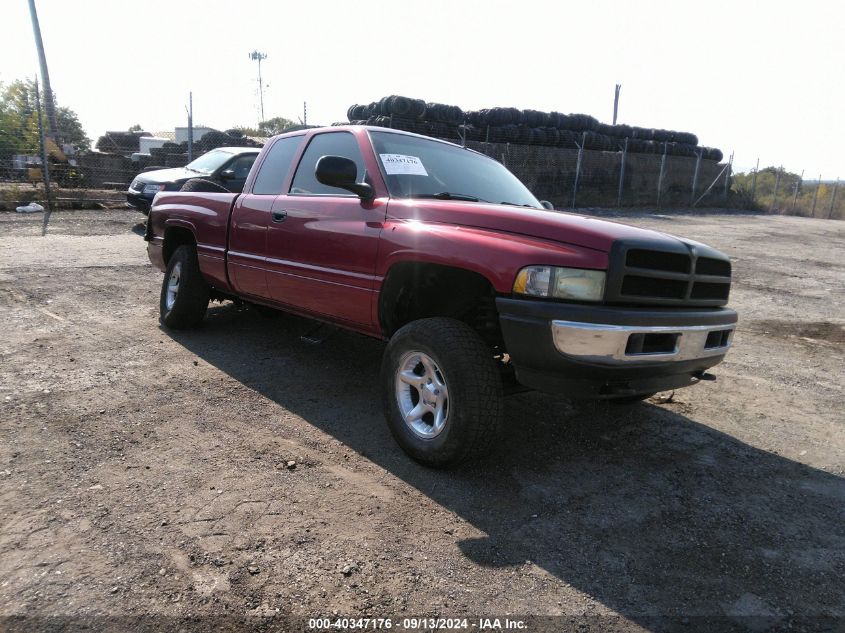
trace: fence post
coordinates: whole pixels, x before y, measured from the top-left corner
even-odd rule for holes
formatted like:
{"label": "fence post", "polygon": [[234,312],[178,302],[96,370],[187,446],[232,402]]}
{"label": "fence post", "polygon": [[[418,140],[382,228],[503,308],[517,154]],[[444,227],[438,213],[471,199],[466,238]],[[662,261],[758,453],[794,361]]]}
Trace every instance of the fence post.
{"label": "fence post", "polygon": [[665,169],[665,165],[666,159],[668,142],[664,142],[664,149],[661,160],[660,168],[657,191],[657,203],[656,205],[658,210],[660,209],[661,199]]}
{"label": "fence post", "polygon": [[727,201],[730,184],[730,179],[732,172],[732,164],[734,156],[733,150],[729,159],[727,168],[725,172],[725,177],[723,197],[723,204],[727,204]]}
{"label": "fence post", "polygon": [[192,92],[189,90],[189,104],[187,109],[188,111],[188,136],[187,147],[188,163],[193,162],[193,144],[194,140],[193,129],[192,100]]}
{"label": "fence post", "polygon": [[617,202],[617,207],[621,207],[625,169],[626,157],[628,146],[628,139],[626,136],[621,159],[620,177],[619,180]]}
{"label": "fence post", "polygon": [[815,217],[815,212],[819,189],[821,184],[821,174],[820,174],[817,182],[817,186],[814,192],[811,213],[811,217]]}
{"label": "fence post", "polygon": [[839,178],[835,182],[832,194],[828,215],[828,219],[831,219],[834,207],[835,200],[839,182]]}
{"label": "fence post", "polygon": [[727,169],[728,165],[726,164],[723,168],[701,195],[692,205],[694,207],[705,198],[717,183],[722,176],[726,169]]}
{"label": "fence post", "polygon": [[802,170],[799,180],[795,183],[794,188],[794,192],[791,210],[794,213],[796,206],[798,194],[800,188],[803,183],[804,170]]}
{"label": "fence post", "polygon": [[756,162],[756,166],[753,172],[752,176],[751,195],[751,199],[753,203],[756,199],[756,186],[757,176],[759,169],[759,157]]}
{"label": "fence post", "polygon": [[777,203],[777,195],[781,172],[782,167],[776,170],[776,178],[774,186],[772,203],[770,209],[770,213],[774,213]]}
{"label": "fence post", "polygon": [[703,151],[699,150],[697,154],[695,167],[692,184],[692,188],[690,200],[690,206],[693,205],[698,184],[699,173],[702,157]]}
{"label": "fence post", "polygon": [[576,208],[576,198],[579,181],[582,158],[586,136],[586,131],[582,135],[582,141],[579,147],[576,165],[575,180],[574,180],[572,200],[572,209]]}

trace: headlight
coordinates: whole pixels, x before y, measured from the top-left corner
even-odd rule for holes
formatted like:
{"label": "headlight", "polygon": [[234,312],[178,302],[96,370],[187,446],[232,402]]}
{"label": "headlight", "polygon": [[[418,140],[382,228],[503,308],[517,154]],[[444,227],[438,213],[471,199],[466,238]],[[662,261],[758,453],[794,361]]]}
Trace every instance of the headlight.
{"label": "headlight", "polygon": [[166,185],[164,184],[146,184],[143,188],[143,193],[147,193],[154,194],[164,190]]}
{"label": "headlight", "polygon": [[529,296],[565,299],[579,301],[599,301],[603,298],[606,275],[604,271],[578,269],[546,266],[531,266],[521,269],[517,276],[513,288],[514,293]]}

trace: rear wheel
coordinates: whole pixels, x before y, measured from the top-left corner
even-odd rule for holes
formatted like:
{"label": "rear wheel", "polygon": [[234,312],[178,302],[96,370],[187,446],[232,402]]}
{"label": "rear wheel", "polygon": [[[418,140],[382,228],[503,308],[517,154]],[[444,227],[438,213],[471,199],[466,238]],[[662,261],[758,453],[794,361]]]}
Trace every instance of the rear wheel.
{"label": "rear wheel", "polygon": [[484,454],[498,434],[503,414],[503,392],[501,379],[490,350],[478,334],[465,323],[450,318],[428,318],[412,322],[399,330],[390,341],[384,355],[381,378],[384,409],[387,422],[393,436],[406,453],[419,462],[432,467],[445,467]]}
{"label": "rear wheel", "polygon": [[187,329],[197,326],[205,316],[209,300],[209,288],[200,271],[195,246],[191,245],[183,245],[178,247],[169,260],[161,290],[160,303],[160,316],[162,324],[173,329]]}

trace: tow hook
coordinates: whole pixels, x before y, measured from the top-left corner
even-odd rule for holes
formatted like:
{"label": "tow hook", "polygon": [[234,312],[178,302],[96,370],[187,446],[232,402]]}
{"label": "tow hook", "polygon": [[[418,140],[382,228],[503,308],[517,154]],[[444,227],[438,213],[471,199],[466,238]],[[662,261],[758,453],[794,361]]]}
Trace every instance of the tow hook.
{"label": "tow hook", "polygon": [[695,372],[695,377],[703,381],[716,381],[717,379],[716,375],[709,373],[705,371]]}

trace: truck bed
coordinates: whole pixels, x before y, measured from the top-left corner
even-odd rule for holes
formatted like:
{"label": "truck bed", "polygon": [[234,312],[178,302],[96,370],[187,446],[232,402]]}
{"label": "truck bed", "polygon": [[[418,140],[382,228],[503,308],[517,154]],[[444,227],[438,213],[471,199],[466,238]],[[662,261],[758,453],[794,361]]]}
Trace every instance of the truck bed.
{"label": "truck bed", "polygon": [[229,290],[229,284],[226,269],[225,257],[229,216],[234,202],[239,194],[225,193],[168,192],[156,195],[154,206],[164,212],[150,215],[148,234],[150,238],[150,246],[159,249],[158,256],[151,255],[154,264],[161,269],[165,269],[165,259],[161,250],[167,230],[177,228],[183,228],[192,232],[196,239],[198,255],[203,272],[216,287],[222,290]]}

